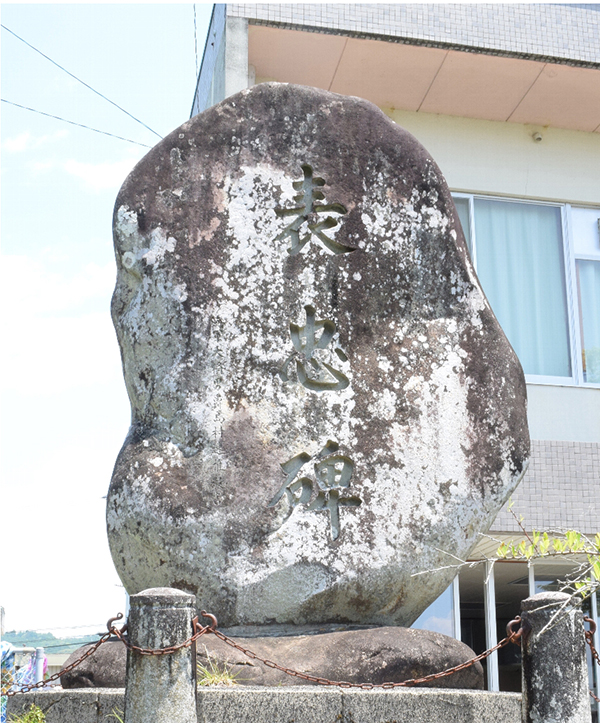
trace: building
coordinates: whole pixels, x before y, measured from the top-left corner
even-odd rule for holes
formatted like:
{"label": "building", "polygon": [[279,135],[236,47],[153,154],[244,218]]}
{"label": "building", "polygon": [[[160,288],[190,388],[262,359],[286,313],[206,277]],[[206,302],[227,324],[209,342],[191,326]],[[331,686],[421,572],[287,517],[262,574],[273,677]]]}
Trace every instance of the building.
{"label": "building", "polygon": [[[515,516],[506,506],[476,550],[474,560],[493,556],[499,541],[523,537],[517,517],[522,514],[527,529],[575,529],[592,536],[600,530],[600,132],[600,4],[514,4],[237,4],[215,5],[193,104],[192,116],[244,87],[272,80],[313,86],[370,100],[420,140],[440,166],[453,193],[477,272],[494,310],[522,362],[527,378],[532,455],[530,468],[513,498]],[[517,561],[463,568],[453,587],[417,622],[461,637],[479,653],[494,643],[527,595],[558,583],[571,567],[546,559],[531,566]],[[520,684],[518,651],[505,649],[489,660],[487,675],[489,689],[516,690]],[[599,670],[590,663],[591,685],[599,692]],[[599,619],[595,595],[588,604],[588,612]]]}

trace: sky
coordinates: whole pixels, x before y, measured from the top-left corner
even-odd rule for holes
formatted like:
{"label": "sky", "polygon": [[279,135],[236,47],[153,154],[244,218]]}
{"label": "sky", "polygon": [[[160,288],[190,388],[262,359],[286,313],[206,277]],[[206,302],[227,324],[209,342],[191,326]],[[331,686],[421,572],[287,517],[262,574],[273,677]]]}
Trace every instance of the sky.
{"label": "sky", "polygon": [[[5,630],[48,630],[61,637],[104,631],[107,619],[125,610],[125,594],[109,554],[105,522],[105,500],[114,463],[129,427],[130,410],[109,310],[116,275],[111,228],[114,200],[125,177],[149,149],[2,103],[1,109],[1,209],[0,308],[2,312],[0,367],[2,387],[0,467],[2,486],[0,501],[1,558],[0,603],[5,609]],[[16,4],[1,5],[1,23],[156,132],[158,136],[49,62],[6,30],[1,30],[1,98],[150,146],[189,118],[195,86],[197,61],[201,58],[213,4]],[[194,6],[196,12],[197,60],[194,41]]]}
{"label": "sky", "polygon": [[[105,500],[115,460],[129,428],[130,410],[109,308],[116,275],[111,231],[113,205],[119,188],[132,168],[158,140],[189,119],[197,74],[213,4],[18,4],[1,5],[1,24],[135,117],[137,121],[74,79],[6,30],[1,30],[1,99],[135,141],[137,145],[1,102],[1,146],[0,373],[2,392],[0,440],[0,519],[1,545],[0,604],[5,610],[4,629],[51,631],[58,637],[103,633],[108,619],[125,610],[126,596],[112,562],[106,537]],[[415,625],[451,633],[447,605],[441,600],[425,612]]]}

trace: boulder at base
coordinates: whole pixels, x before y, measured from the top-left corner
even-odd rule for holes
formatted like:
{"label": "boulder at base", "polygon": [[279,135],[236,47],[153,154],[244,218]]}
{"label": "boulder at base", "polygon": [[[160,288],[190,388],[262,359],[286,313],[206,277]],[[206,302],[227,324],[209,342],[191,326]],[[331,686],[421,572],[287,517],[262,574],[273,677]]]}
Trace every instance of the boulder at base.
{"label": "boulder at base", "polygon": [[[374,629],[345,631],[311,635],[252,638],[234,638],[235,642],[265,659],[306,674],[336,681],[378,684],[389,682],[398,682],[421,677],[453,667],[475,657],[475,653],[465,644],[439,633],[413,629],[387,627]],[[227,672],[236,684],[270,686],[309,685],[313,683],[269,667],[234,648],[208,633],[197,642],[198,664],[212,672]],[[63,688],[98,687],[125,687],[126,647],[120,642],[110,642],[104,644],[77,668],[60,679]],[[483,669],[479,662],[467,669],[422,685],[427,687],[483,689]],[[77,659],[89,646],[85,646],[71,655],[67,664]],[[199,670],[199,682],[203,674]]]}
{"label": "boulder at base", "polygon": [[117,460],[107,500],[108,535],[115,566],[130,595],[151,587],[172,587],[195,593],[199,609],[214,613],[224,626],[339,623],[410,625],[451,583],[456,557],[465,559],[522,477],[529,452],[524,375],[474,275],[454,204],[439,168],[421,145],[368,101],[292,85],[264,83],[231,97],[183,124],[151,150],[129,175],[118,195],[113,220],[118,275],[112,308],[132,410],[132,427]]}
{"label": "boulder at base", "polygon": [[[66,689],[73,688],[116,688],[125,687],[125,681],[127,650],[124,644],[118,639],[107,641],[75,668],[61,676],[60,681],[62,687]],[[94,643],[83,646],[72,653],[63,666],[65,668],[72,664],[92,647]]]}

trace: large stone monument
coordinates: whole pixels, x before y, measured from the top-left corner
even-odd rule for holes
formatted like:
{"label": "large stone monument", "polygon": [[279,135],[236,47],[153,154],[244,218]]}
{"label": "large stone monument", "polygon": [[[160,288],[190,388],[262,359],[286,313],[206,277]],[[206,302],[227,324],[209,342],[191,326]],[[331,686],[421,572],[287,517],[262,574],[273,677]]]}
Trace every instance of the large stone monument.
{"label": "large stone monument", "polygon": [[455,572],[446,566],[467,556],[522,477],[529,452],[524,374],[497,322],[475,276],[451,197],[439,168],[417,140],[366,101],[293,85],[263,84],[237,94],[183,124],[151,150],[127,178],[115,202],[114,229],[118,276],[112,307],[132,410],[132,427],[116,463],[107,502],[109,540],[115,564],[129,594],[151,587],[174,587],[196,594],[199,607],[216,614],[223,625],[319,625],[325,623],[408,625],[447,587]]}

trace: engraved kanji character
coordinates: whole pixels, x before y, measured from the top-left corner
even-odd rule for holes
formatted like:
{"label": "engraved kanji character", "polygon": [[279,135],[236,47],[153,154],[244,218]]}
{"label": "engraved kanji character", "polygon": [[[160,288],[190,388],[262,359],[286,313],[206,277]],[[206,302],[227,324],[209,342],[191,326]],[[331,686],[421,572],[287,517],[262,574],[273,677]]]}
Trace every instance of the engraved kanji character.
{"label": "engraved kanji character", "polygon": [[[349,386],[349,380],[343,373],[324,361],[319,361],[314,355],[316,351],[325,349],[333,339],[336,331],[336,325],[332,321],[315,319],[316,312],[314,308],[308,304],[305,308],[306,316],[306,323],[303,327],[290,323],[290,333],[295,352],[290,355],[280,370],[280,376],[284,382],[289,381],[288,368],[294,358],[296,362],[296,369],[298,381],[305,387],[313,391],[336,390],[341,390]],[[340,360],[346,363],[347,357],[341,348],[336,345],[334,351]]]}
{"label": "engraved kanji character", "polygon": [[[356,507],[362,503],[359,497],[340,497],[341,492],[349,486],[354,469],[354,464],[347,456],[336,454],[340,446],[330,439],[320,452],[312,458],[307,453],[302,452],[281,465],[286,478],[280,489],[268,504],[269,508],[275,506],[285,493],[291,513],[295,507],[301,504],[307,505],[307,510],[325,510],[329,512],[332,536],[333,540],[337,539],[340,533],[339,506]],[[312,459],[316,460],[314,466],[317,494],[314,500],[310,502],[315,489],[314,480],[306,476],[295,479],[299,472]]]}
{"label": "engraved kanji character", "polygon": [[[324,195],[320,188],[325,185],[325,179],[314,175],[311,166],[304,164],[302,168],[304,176],[302,181],[293,182],[293,188],[300,192],[294,196],[295,207],[290,209],[276,208],[275,212],[279,217],[295,216],[296,218],[276,237],[276,241],[283,240],[287,238],[291,238],[291,245],[287,252],[291,255],[297,255],[314,236],[319,239],[326,248],[335,254],[348,253],[355,249],[339,243],[324,232],[339,225],[339,220],[329,215],[321,221],[317,215],[332,212],[346,215],[347,209],[340,203],[324,204],[317,202],[325,199]],[[301,228],[305,223],[308,231],[301,236]]]}

